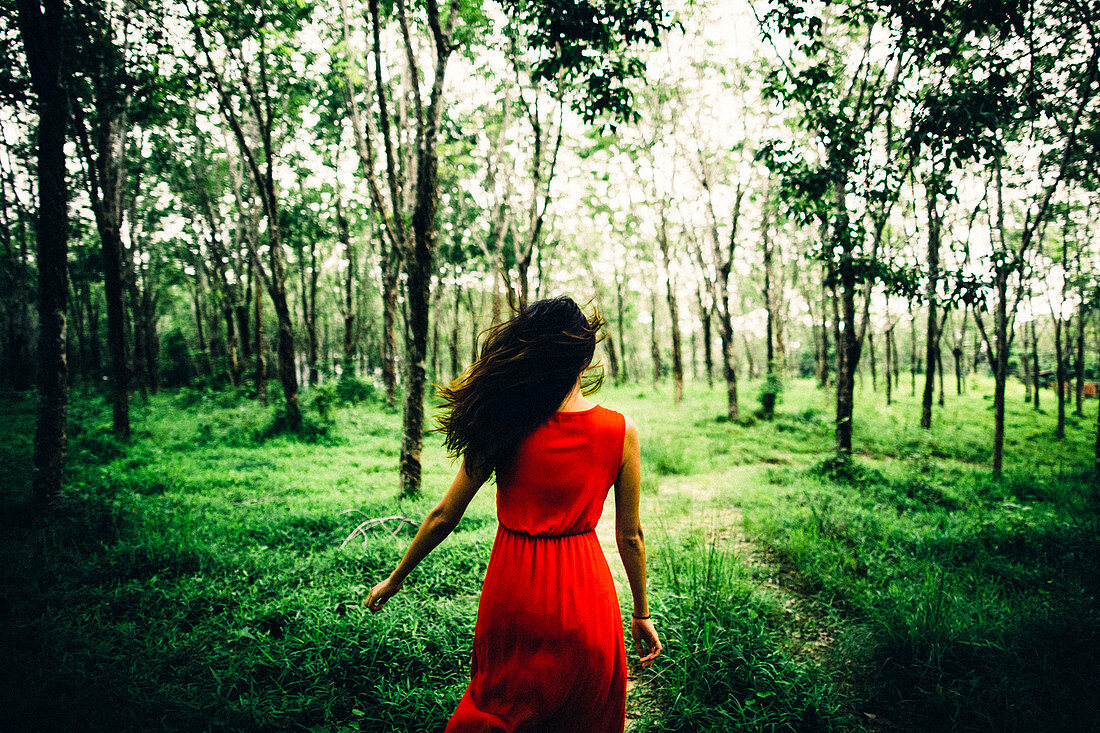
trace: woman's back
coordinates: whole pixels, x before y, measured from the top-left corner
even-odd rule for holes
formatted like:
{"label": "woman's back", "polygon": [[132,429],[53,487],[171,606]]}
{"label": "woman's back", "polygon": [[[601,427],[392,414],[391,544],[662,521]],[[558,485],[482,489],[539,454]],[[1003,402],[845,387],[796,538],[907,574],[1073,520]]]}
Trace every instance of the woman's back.
{"label": "woman's back", "polygon": [[505,469],[498,468],[498,516],[500,524],[484,581],[474,639],[471,682],[448,726],[447,733],[484,733],[488,731],[584,731],[594,733],[622,733],[624,720],[626,664],[622,624],[614,585],[601,547],[594,532],[608,491],[620,471],[626,423],[622,414],[597,406],[581,412],[557,413],[522,441],[514,458]]}
{"label": "woman's back", "polygon": [[623,414],[597,405],[581,412],[558,412],[521,443],[514,459],[507,468],[498,470],[498,520],[502,526],[513,531],[536,536],[558,536],[576,534],[594,529],[600,517],[605,498],[620,469],[626,424]]}

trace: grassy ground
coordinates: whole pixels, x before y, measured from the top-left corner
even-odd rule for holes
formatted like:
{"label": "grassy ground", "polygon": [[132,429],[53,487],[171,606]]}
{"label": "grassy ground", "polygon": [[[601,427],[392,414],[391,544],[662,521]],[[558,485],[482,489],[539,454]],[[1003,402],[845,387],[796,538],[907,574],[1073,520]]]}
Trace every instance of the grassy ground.
{"label": "grassy ground", "polygon": [[[991,410],[985,381],[963,397],[950,396],[930,432],[916,428],[917,405],[907,391],[888,409],[880,392],[858,395],[855,464],[830,462],[830,404],[809,382],[788,385],[775,420],[724,421],[724,391],[689,385],[684,404],[673,406],[668,387],[607,388],[598,400],[635,418],[643,441],[643,514],[650,551],[654,614],[668,651],[631,691],[632,731],[798,730],[1091,730],[1100,723],[1096,674],[1100,495],[1089,467],[1095,417],[1071,420],[1066,440],[1053,441],[1053,415],[1037,414],[1010,389],[1005,479],[988,478]],[[59,509],[46,519],[8,511],[0,541],[0,728],[439,731],[464,689],[477,597],[495,527],[492,489],[481,491],[454,536],[430,556],[381,615],[361,608],[368,587],[393,566],[410,537],[408,525],[393,520],[340,547],[362,519],[397,515],[419,520],[447,486],[454,470],[433,436],[426,438],[424,498],[398,502],[396,470],[400,417],[371,404],[332,410],[310,438],[264,437],[270,413],[231,394],[207,395],[185,391],[134,403],[135,440],[120,446],[109,437],[109,414],[96,398],[74,400],[69,488]],[[0,406],[6,460],[0,461],[0,503],[9,508],[25,498],[34,402],[28,399]]]}

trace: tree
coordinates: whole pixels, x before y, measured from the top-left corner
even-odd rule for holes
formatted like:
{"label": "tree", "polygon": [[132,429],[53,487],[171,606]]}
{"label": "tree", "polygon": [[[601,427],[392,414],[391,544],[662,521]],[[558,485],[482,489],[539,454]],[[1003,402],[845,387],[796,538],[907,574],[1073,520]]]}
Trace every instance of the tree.
{"label": "tree", "polygon": [[[230,126],[239,150],[259,194],[265,219],[270,272],[262,264],[258,242],[248,239],[254,272],[264,284],[276,312],[279,376],[283,391],[287,426],[293,430],[301,424],[292,316],[287,298],[285,260],[280,225],[280,203],[275,184],[276,139],[273,133],[277,122],[292,122],[307,92],[289,74],[287,47],[294,31],[306,16],[309,8],[295,3],[270,3],[263,1],[253,7],[209,2],[210,13],[201,16],[196,9],[191,9],[191,20],[196,46],[205,64],[205,70],[195,69],[210,81],[217,96],[221,112]],[[220,69],[208,41],[209,34],[216,36],[225,67]],[[283,66],[273,69],[267,45],[271,37],[278,41],[273,58]],[[231,84],[226,73],[236,73]],[[273,88],[282,80],[282,88]]]}
{"label": "tree", "polygon": [[38,305],[39,319],[36,427],[34,441],[33,497],[40,505],[54,501],[61,491],[67,444],[66,426],[68,391],[67,383],[66,336],[68,223],[66,171],[64,147],[69,116],[68,73],[62,62],[67,39],[63,31],[66,14],[63,0],[18,0],[18,23],[37,104],[38,118],[38,147],[37,166],[39,199],[37,229]]}

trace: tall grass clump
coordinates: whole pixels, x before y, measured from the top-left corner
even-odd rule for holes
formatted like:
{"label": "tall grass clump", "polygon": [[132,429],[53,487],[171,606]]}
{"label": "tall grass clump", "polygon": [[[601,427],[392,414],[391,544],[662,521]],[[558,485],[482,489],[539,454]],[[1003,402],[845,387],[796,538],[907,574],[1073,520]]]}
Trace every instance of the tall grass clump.
{"label": "tall grass clump", "polygon": [[669,537],[655,559],[655,610],[666,650],[650,681],[658,696],[659,717],[645,722],[645,731],[727,731],[731,730],[790,731],[857,730],[821,669],[807,660],[796,660],[782,645],[782,636],[774,628],[781,609],[755,586],[731,552],[694,534],[679,540]]}

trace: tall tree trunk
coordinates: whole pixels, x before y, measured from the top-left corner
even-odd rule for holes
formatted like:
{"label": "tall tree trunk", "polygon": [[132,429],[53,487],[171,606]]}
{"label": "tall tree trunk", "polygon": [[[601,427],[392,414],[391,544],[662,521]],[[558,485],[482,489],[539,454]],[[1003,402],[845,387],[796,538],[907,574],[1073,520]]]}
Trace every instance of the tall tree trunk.
{"label": "tall tree trunk", "polygon": [[747,334],[742,333],[742,338],[746,356],[748,377],[751,380],[756,378],[759,374],[751,343],[748,338]]}
{"label": "tall tree trunk", "polygon": [[820,327],[821,339],[821,369],[820,386],[823,390],[828,388],[830,383],[829,360],[829,349],[828,312],[829,300],[827,287],[823,278],[822,284],[821,313]]}
{"label": "tall tree trunk", "polygon": [[461,375],[461,371],[459,355],[459,339],[460,307],[462,290],[460,285],[456,283],[455,289],[453,315],[451,328],[449,349],[450,353],[451,373],[451,381],[455,380]]}
{"label": "tall tree trunk", "polygon": [[620,348],[621,360],[621,367],[619,375],[619,384],[625,383],[628,378],[628,371],[626,349],[626,343],[624,335],[625,326],[624,319],[624,302],[623,297],[624,279],[616,270],[615,274],[616,294],[616,322]]}
{"label": "tall tree trunk", "polygon": [[617,384],[619,381],[619,358],[616,347],[614,337],[611,333],[607,333],[604,343],[608,355],[610,374],[613,383]]}
{"label": "tall tree trunk", "polygon": [[1032,368],[1033,396],[1033,406],[1036,411],[1040,409],[1039,358],[1038,357],[1038,336],[1035,318],[1031,322],[1031,346]]}
{"label": "tall tree trunk", "polygon": [[261,404],[266,405],[268,401],[266,352],[263,317],[263,294],[259,276],[254,281],[253,302],[255,326],[254,330],[255,340],[254,350],[255,370],[255,385],[257,398]]}
{"label": "tall tree trunk", "polygon": [[1075,368],[1075,415],[1082,416],[1083,411],[1084,360],[1085,356],[1084,350],[1085,342],[1085,322],[1087,313],[1082,303],[1079,307],[1077,317],[1076,351]]}
{"label": "tall tree trunk", "polygon": [[928,305],[926,331],[925,381],[923,390],[920,426],[925,429],[931,429],[933,401],[939,339],[937,329],[939,318],[937,310],[937,288],[939,277],[940,239],[940,230],[941,216],[937,207],[937,195],[930,191],[927,203],[927,226],[928,230],[927,253],[927,262],[928,276],[925,293]]}
{"label": "tall tree trunk", "polygon": [[311,239],[309,244],[310,254],[310,264],[308,296],[306,301],[308,308],[306,325],[308,341],[308,377],[310,385],[316,385],[319,381],[319,371],[318,367],[319,351],[317,320],[317,295],[319,272],[317,260],[317,243]]}
{"label": "tall tree trunk", "polygon": [[114,434],[120,438],[128,438],[130,434],[129,411],[129,375],[126,338],[125,311],[121,270],[121,238],[117,226],[105,224],[100,230],[104,268],[104,277],[107,312],[109,367],[109,378],[112,407],[112,425]]}
{"label": "tall tree trunk", "polygon": [[[454,48],[451,38],[457,17],[458,0],[452,0],[444,31],[436,14],[431,24],[436,42],[436,65],[429,106],[417,137],[419,144],[416,179],[416,201],[411,219],[413,231],[413,246],[405,260],[409,322],[406,331],[406,371],[408,378],[406,389],[401,456],[401,493],[406,496],[418,495],[421,484],[421,453],[423,438],[423,417],[425,382],[425,353],[429,329],[430,286],[433,266],[438,188],[437,173],[438,161],[437,140],[442,110],[442,93],[447,62]],[[433,14],[434,3],[429,6],[429,15]]]}
{"label": "tall tree trunk", "polygon": [[761,230],[761,236],[763,252],[764,278],[763,291],[764,305],[766,313],[766,361],[765,368],[767,375],[773,372],[775,356],[774,349],[774,307],[772,289],[772,274],[773,248],[770,233],[770,188],[769,194],[764,203],[764,212]]}
{"label": "tall tree trunk", "polygon": [[[1075,415],[1083,416],[1083,394],[1085,351],[1085,324],[1088,313],[1085,306],[1087,300],[1086,285],[1082,275],[1082,260],[1081,256],[1083,248],[1079,245],[1076,249],[1075,258],[1077,279],[1079,284],[1078,288],[1079,302],[1077,314],[1076,352],[1075,365]],[[1089,213],[1093,213],[1090,208]]]}
{"label": "tall tree trunk", "polygon": [[196,327],[200,356],[200,362],[197,372],[202,375],[210,375],[212,371],[212,361],[205,327],[206,317],[203,302],[203,295],[204,269],[201,265],[201,258],[196,255],[194,293],[194,303]]}
{"label": "tall tree trunk", "polygon": [[708,388],[713,387],[712,318],[712,310],[704,300],[701,279],[696,288],[696,298],[699,309],[702,329],[701,337],[703,344],[704,365]]}
{"label": "tall tree trunk", "polygon": [[1023,377],[1025,389],[1024,404],[1029,404],[1032,399],[1032,392],[1033,380],[1031,372],[1028,347],[1029,341],[1029,329],[1025,326],[1023,333],[1022,349],[1020,353],[1020,359],[1023,371]]}
{"label": "tall tree trunk", "polygon": [[1063,325],[1062,319],[1058,313],[1053,313],[1056,366],[1055,373],[1055,382],[1057,397],[1057,421],[1054,438],[1061,439],[1065,437],[1065,396],[1066,378],[1062,339]]}
{"label": "tall tree trunk", "polygon": [[911,384],[911,397],[916,395],[917,353],[917,329],[916,316],[910,301],[909,306],[911,343],[910,341],[910,362]]}
{"label": "tall tree trunk", "polygon": [[731,319],[727,311],[719,314],[723,371],[723,375],[727,388],[727,416],[729,420],[737,420],[739,416],[739,409],[737,389],[736,359],[733,346],[734,336]]}
{"label": "tall tree trunk", "polygon": [[854,390],[855,368],[859,361],[860,345],[856,329],[856,294],[857,282],[855,268],[852,259],[853,245],[849,230],[849,217],[845,201],[847,182],[842,176],[834,184],[835,205],[837,214],[832,238],[836,248],[841,253],[837,272],[840,287],[843,328],[837,345],[838,357],[836,400],[836,450],[839,455],[849,455],[852,451],[852,433],[854,409]]}
{"label": "tall tree trunk", "polygon": [[[467,304],[470,316],[469,326],[470,328],[470,364],[476,362],[478,358],[478,325],[477,312],[475,308],[472,289],[467,289],[466,294]],[[484,305],[484,295],[482,298],[482,305]]]}
{"label": "tall tree trunk", "polygon": [[91,287],[90,283],[85,282],[83,288],[84,309],[88,320],[89,350],[90,365],[89,376],[98,382],[102,375],[102,359],[100,337],[100,320],[98,303],[93,300]]}
{"label": "tall tree trunk", "polygon": [[667,223],[663,207],[660,213],[660,223],[658,233],[659,246],[662,256],[662,262],[665,276],[666,294],[667,305],[669,310],[672,341],[672,372],[674,387],[674,401],[678,404],[682,402],[683,396],[683,370],[681,336],[678,314],[678,308],[671,268],[670,253],[670,245],[667,234]]}
{"label": "tall tree trunk", "polygon": [[658,385],[660,376],[662,370],[660,349],[657,334],[657,301],[656,282],[650,293],[651,326],[650,333],[650,339],[653,383],[655,387]]}
{"label": "tall tree trunk", "polygon": [[1008,338],[1007,315],[1007,288],[1008,272],[1003,272],[996,275],[997,302],[995,308],[995,335],[996,341],[994,374],[995,378],[994,405],[994,447],[992,469],[995,476],[999,477],[1002,473],[1004,433],[1004,417],[1008,354],[1010,346]]}
{"label": "tall tree trunk", "polygon": [[[1100,479],[1100,399],[1098,399],[1097,428],[1096,439],[1094,451],[1094,472],[1097,478]],[[1100,375],[1100,338],[1097,338],[1097,374]]]}
{"label": "tall tree trunk", "polygon": [[354,376],[355,368],[356,341],[355,337],[356,321],[355,298],[355,271],[356,257],[350,235],[349,223],[344,213],[341,200],[338,195],[335,202],[336,208],[338,235],[343,248],[347,264],[344,281],[344,303],[343,312],[344,328],[342,366],[342,375]]}
{"label": "tall tree trunk", "polygon": [[[943,361],[942,354],[942,350],[937,343],[936,353],[938,386],[939,388],[937,400],[939,407],[945,407],[944,377]],[[942,334],[942,324],[938,330]]]}
{"label": "tall tree trunk", "polygon": [[66,128],[69,112],[67,75],[62,66],[64,4],[62,0],[18,0],[18,21],[36,98],[38,115],[37,144],[38,210],[37,251],[39,327],[37,349],[37,397],[33,460],[32,488],[34,501],[41,507],[58,498],[62,487],[67,445],[66,425],[68,394],[68,372],[66,360],[66,341],[68,222],[65,154]]}
{"label": "tall tree trunk", "polygon": [[892,372],[893,360],[897,357],[893,354],[892,341],[892,336],[893,326],[890,324],[884,334],[884,356],[885,358],[884,371],[886,394],[886,404],[891,406],[893,385]]}
{"label": "tall tree trunk", "polygon": [[393,409],[397,404],[397,348],[396,337],[397,307],[400,267],[400,255],[383,239],[380,245],[382,252],[382,323],[381,346],[382,377],[386,404]]}
{"label": "tall tree trunk", "polygon": [[874,335],[873,331],[868,331],[866,338],[868,351],[872,385],[872,391],[877,392],[877,372],[876,355],[874,345]]}

